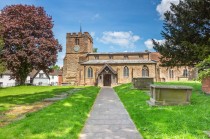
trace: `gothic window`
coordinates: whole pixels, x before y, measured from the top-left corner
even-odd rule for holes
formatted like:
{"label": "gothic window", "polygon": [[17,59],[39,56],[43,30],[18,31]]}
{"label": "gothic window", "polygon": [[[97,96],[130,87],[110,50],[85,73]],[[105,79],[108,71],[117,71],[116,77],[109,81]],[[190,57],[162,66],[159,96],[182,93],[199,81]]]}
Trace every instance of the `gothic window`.
{"label": "gothic window", "polygon": [[75,41],[75,45],[79,45],[79,38],[76,38]]}
{"label": "gothic window", "polygon": [[125,54],[124,59],[128,59],[128,56],[126,55]]}
{"label": "gothic window", "polygon": [[141,55],[138,56],[140,57],[138,58],[143,59],[143,56]]}
{"label": "gothic window", "polygon": [[183,70],[183,75],[184,77],[188,77],[188,70],[186,69]]}
{"label": "gothic window", "polygon": [[148,67],[144,65],[142,69],[142,77],[149,77],[149,71]]}
{"label": "gothic window", "polygon": [[96,54],[95,59],[98,60],[99,58],[98,54],[97,56]]}
{"label": "gothic window", "polygon": [[129,68],[126,66],[125,65],[123,72],[124,77],[128,77],[129,75]]}
{"label": "gothic window", "polygon": [[174,73],[173,69],[169,69],[169,78],[174,78]]}
{"label": "gothic window", "polygon": [[93,76],[93,71],[91,67],[89,67],[88,70],[88,78],[92,78]]}

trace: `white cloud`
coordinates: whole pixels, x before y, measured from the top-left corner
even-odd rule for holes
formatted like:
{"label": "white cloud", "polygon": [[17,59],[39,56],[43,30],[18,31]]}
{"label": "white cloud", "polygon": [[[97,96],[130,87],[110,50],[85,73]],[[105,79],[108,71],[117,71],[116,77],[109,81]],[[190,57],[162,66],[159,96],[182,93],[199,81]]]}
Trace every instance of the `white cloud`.
{"label": "white cloud", "polygon": [[92,17],[92,20],[95,20],[101,17],[100,16],[98,13],[96,14]]}
{"label": "white cloud", "polygon": [[63,60],[65,56],[65,54],[66,53],[62,52],[58,54],[58,56],[56,64],[57,65],[60,67],[63,67]]}
{"label": "white cloud", "polygon": [[[152,41],[153,40],[149,39],[144,42],[145,46],[149,49],[153,49],[154,46]],[[160,40],[154,39],[155,41],[160,43],[161,44],[165,43],[165,42],[164,38],[163,40]]]}
{"label": "white cloud", "polygon": [[135,47],[134,43],[140,39],[140,37],[136,35],[132,35],[134,34],[130,31],[126,32],[118,32],[106,31],[108,32],[103,32],[103,36],[98,40],[101,41],[103,43],[107,44],[111,44],[118,45],[124,48],[133,48]]}
{"label": "white cloud", "polygon": [[93,39],[95,36],[95,32],[90,32],[90,34],[92,37]]}
{"label": "white cloud", "polygon": [[172,3],[177,5],[178,3],[179,5],[180,0],[162,0],[160,4],[157,5],[156,9],[157,11],[160,15],[160,19],[164,19],[164,14],[166,11],[170,11],[171,2]]}

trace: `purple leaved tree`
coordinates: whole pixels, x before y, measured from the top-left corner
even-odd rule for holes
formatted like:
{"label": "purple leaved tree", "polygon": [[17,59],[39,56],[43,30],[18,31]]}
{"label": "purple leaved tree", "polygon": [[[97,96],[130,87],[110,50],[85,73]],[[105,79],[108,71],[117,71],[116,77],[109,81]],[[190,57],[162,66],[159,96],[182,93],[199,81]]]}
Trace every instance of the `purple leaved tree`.
{"label": "purple leaved tree", "polygon": [[26,79],[28,75],[33,69],[49,71],[49,67],[54,65],[57,60],[57,55],[59,51],[61,51],[62,47],[54,37],[52,30],[53,26],[52,16],[47,15],[43,8],[44,7],[37,7],[29,5],[10,5],[12,6],[7,6],[1,10],[0,17],[0,23],[2,27],[0,31],[2,34],[4,45],[0,56],[2,60],[6,62],[6,66],[8,70],[13,72],[12,78],[15,78],[20,85],[25,84]]}

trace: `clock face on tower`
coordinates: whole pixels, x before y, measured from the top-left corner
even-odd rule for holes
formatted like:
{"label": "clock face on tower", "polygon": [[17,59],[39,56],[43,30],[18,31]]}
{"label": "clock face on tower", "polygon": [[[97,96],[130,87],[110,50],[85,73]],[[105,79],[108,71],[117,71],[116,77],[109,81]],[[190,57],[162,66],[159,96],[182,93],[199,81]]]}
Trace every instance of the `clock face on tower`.
{"label": "clock face on tower", "polygon": [[75,45],[74,47],[74,51],[77,52],[81,49],[80,48],[79,45]]}

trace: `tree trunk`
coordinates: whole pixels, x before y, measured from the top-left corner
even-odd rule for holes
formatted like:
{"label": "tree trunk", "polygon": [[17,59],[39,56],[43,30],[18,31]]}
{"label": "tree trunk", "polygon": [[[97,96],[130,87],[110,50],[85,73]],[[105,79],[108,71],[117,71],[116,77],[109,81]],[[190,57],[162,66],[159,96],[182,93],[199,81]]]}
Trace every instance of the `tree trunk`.
{"label": "tree trunk", "polygon": [[20,79],[20,85],[25,85],[25,83],[27,76],[22,76]]}
{"label": "tree trunk", "polygon": [[30,70],[28,69],[30,69],[28,65],[24,63],[22,63],[22,68],[18,70],[20,71],[16,73],[18,74],[16,75],[17,79],[19,85],[25,85],[25,81],[26,81],[28,74],[29,76]]}

